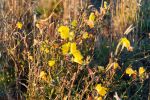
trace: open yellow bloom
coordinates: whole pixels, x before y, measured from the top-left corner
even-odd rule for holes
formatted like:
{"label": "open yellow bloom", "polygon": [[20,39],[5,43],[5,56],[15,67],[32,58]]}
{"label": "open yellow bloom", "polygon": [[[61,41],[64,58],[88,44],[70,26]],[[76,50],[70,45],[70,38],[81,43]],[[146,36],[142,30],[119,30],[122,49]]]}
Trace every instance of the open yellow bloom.
{"label": "open yellow bloom", "polygon": [[95,21],[95,14],[92,12],[89,17],[89,21]]}
{"label": "open yellow bloom", "polygon": [[82,60],[83,58],[83,56],[82,56],[80,51],[79,50],[75,50],[77,51],[73,52],[73,56],[77,59]]}
{"label": "open yellow bloom", "polygon": [[133,47],[131,45],[129,40],[125,37],[121,38],[117,46],[115,53],[116,56],[121,45],[121,52],[124,48],[125,47],[126,47],[128,51],[133,51]]}
{"label": "open yellow bloom", "polygon": [[125,37],[120,40],[120,41],[124,47],[128,48],[126,49],[129,50],[131,46],[130,44],[130,41],[126,38]]}
{"label": "open yellow bloom", "polygon": [[58,28],[58,32],[59,32],[62,39],[66,39],[69,38],[69,31],[70,31],[69,27],[65,26],[61,26]]}
{"label": "open yellow bloom", "polygon": [[105,96],[107,92],[108,88],[102,87],[101,84],[97,84],[95,89],[96,89],[98,93],[102,96]]}
{"label": "open yellow bloom", "polygon": [[70,46],[70,42],[63,44],[61,50],[62,48],[63,55],[65,55],[69,53]]}
{"label": "open yellow bloom", "polygon": [[128,67],[125,72],[126,72],[126,75],[127,73],[130,77],[132,74],[136,74],[136,70],[135,72],[131,67]]}
{"label": "open yellow bloom", "polygon": [[48,60],[48,65],[51,67],[55,65],[55,60],[50,60],[49,62]]}
{"label": "open yellow bloom", "polygon": [[78,50],[76,50],[76,51],[72,53],[74,57],[74,62],[81,64],[83,63],[82,58],[83,60],[83,56],[82,56],[80,51]]}
{"label": "open yellow bloom", "polygon": [[22,29],[22,25],[23,26],[21,22],[17,22],[17,24],[16,25],[18,29]]}
{"label": "open yellow bloom", "polygon": [[145,71],[144,67],[140,67],[139,70],[139,76],[141,76]]}
{"label": "open yellow bloom", "polygon": [[39,76],[41,79],[46,81],[46,75],[47,75],[45,71],[41,71]]}

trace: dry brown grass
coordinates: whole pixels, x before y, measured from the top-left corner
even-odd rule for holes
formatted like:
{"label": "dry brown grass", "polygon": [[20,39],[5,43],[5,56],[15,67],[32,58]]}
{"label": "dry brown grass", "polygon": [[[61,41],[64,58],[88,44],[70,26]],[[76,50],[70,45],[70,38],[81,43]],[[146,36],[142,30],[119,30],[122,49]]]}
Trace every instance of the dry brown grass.
{"label": "dry brown grass", "polygon": [[139,9],[139,6],[137,0],[112,0],[111,5],[112,3],[111,15],[112,13],[112,27],[113,33],[117,35],[119,34],[123,34],[126,29],[131,25],[135,23],[137,20],[138,13]]}

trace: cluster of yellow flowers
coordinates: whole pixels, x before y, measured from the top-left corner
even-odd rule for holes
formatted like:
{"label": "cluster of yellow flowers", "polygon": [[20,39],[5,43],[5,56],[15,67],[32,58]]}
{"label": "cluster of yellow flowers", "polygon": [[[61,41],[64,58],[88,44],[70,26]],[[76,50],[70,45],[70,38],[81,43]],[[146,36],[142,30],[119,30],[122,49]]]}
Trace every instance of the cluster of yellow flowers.
{"label": "cluster of yellow flowers", "polygon": [[74,58],[73,59],[74,62],[81,64],[83,63],[83,59],[82,61],[83,57],[80,51],[78,50],[77,49],[76,43],[75,42],[71,43],[69,42],[62,45],[62,52],[64,55],[68,54],[72,54]]}
{"label": "cluster of yellow flowers", "polygon": [[[136,74],[137,74],[136,70],[134,70],[130,67],[128,67],[125,72],[127,73],[125,74],[128,74],[130,76]],[[143,75],[145,71],[144,67],[140,67],[138,71],[139,76],[142,76]]]}
{"label": "cluster of yellow flowers", "polygon": [[[83,57],[81,53],[77,48],[77,46],[76,42],[66,42],[68,43],[63,44],[61,48],[63,55],[72,54],[73,56],[73,61],[79,64],[83,64]],[[70,30],[68,26],[61,26],[58,28],[58,33],[59,31],[60,35],[61,38],[67,40],[65,39],[69,39],[71,41],[75,38],[75,36],[74,32],[70,32]],[[75,19],[72,23],[72,24],[74,27],[78,24],[77,23]],[[84,38],[88,38],[88,34],[86,33],[84,36]]]}

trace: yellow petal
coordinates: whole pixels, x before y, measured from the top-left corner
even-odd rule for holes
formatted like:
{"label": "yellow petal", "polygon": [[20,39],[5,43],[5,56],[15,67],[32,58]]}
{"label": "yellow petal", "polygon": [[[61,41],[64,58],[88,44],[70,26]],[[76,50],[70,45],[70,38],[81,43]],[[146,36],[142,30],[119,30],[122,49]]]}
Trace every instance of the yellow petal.
{"label": "yellow petal", "polygon": [[101,90],[102,89],[101,84],[97,84],[95,88],[97,90],[98,94]]}
{"label": "yellow petal", "polygon": [[92,12],[89,17],[89,21],[95,21],[95,14]]}
{"label": "yellow petal", "polygon": [[136,71],[135,71],[130,67],[129,66],[126,70],[126,75],[127,73],[130,77],[131,75],[136,73]]}
{"label": "yellow petal", "polygon": [[21,22],[17,22],[17,24],[16,25],[18,29],[22,29],[22,25],[23,26]]}
{"label": "yellow petal", "polygon": [[108,2],[104,1],[104,9],[105,9],[109,8],[107,7],[107,3]]}
{"label": "yellow petal", "polygon": [[117,69],[119,66],[120,65],[116,62],[114,62],[114,69]]}
{"label": "yellow petal", "polygon": [[107,92],[108,89],[104,87],[101,86],[101,84],[97,84],[95,89],[96,89],[98,93],[102,96],[105,96]]}
{"label": "yellow petal", "polygon": [[141,76],[145,71],[144,67],[140,67],[139,70],[139,76]]}
{"label": "yellow petal", "polygon": [[71,43],[70,51],[72,55],[77,49],[75,41],[74,43]]}
{"label": "yellow petal", "polygon": [[82,56],[80,51],[78,50],[77,50],[74,52],[73,53],[74,58],[79,60],[79,61],[83,59],[83,56]]}
{"label": "yellow petal", "polygon": [[102,96],[105,96],[107,92],[107,88],[103,87],[102,86],[102,90],[98,93]]}
{"label": "yellow petal", "polygon": [[65,26],[61,26],[58,28],[58,32],[59,32],[62,39],[66,39],[69,38],[69,31],[70,31],[69,27]]}
{"label": "yellow petal", "polygon": [[83,56],[82,56],[80,51],[78,50],[74,50],[76,51],[72,51],[74,52],[72,53],[74,57],[74,60],[73,61],[77,63],[82,64],[83,63],[82,58],[83,60]]}
{"label": "yellow petal", "polygon": [[79,59],[75,58],[74,59],[73,61],[79,64],[83,64],[83,61]]}
{"label": "yellow petal", "polygon": [[55,65],[55,60],[50,60],[49,62],[48,60],[48,65],[51,67]]}
{"label": "yellow petal", "polygon": [[69,53],[70,46],[70,42],[63,44],[61,50],[62,48],[62,52],[64,56],[65,55]]}
{"label": "yellow petal", "polygon": [[131,46],[130,43],[130,41],[126,38],[125,37],[121,39],[121,41],[122,45],[126,47],[128,51]]}

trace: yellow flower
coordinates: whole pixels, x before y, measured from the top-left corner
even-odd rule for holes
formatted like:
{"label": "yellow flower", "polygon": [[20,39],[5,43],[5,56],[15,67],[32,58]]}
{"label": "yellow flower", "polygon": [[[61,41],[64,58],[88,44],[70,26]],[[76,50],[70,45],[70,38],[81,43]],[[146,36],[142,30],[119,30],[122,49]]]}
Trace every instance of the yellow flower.
{"label": "yellow flower", "polygon": [[39,76],[41,79],[46,81],[46,75],[47,75],[45,71],[41,71]]}
{"label": "yellow flower", "polygon": [[70,51],[72,55],[77,49],[76,44],[74,41],[72,44],[71,42]]}
{"label": "yellow flower", "polygon": [[77,50],[76,51],[72,53],[74,57],[74,62],[81,64],[84,62],[82,61],[83,57],[80,52],[81,51]]}
{"label": "yellow flower", "polygon": [[75,50],[77,51],[73,52],[73,56],[77,59],[82,60],[83,58],[83,56],[82,56],[80,51],[79,50]]}
{"label": "yellow flower", "polygon": [[120,65],[116,62],[114,62],[114,69],[117,69],[119,66]]}
{"label": "yellow flower", "polygon": [[62,39],[66,39],[69,38],[69,31],[70,31],[69,27],[65,26],[61,26],[58,28],[58,32],[60,32],[60,35]]}
{"label": "yellow flower", "polygon": [[139,70],[139,76],[141,76],[145,71],[144,67],[140,67]]}
{"label": "yellow flower", "polygon": [[98,93],[102,96],[105,96],[107,92],[108,88],[102,87],[101,84],[97,84],[95,89],[96,89]]}
{"label": "yellow flower", "polygon": [[126,75],[127,73],[130,77],[132,74],[136,74],[136,70],[135,72],[131,67],[128,67],[125,72],[126,72]]}
{"label": "yellow flower", "polygon": [[82,36],[84,38],[82,39],[87,39],[89,36],[90,35],[86,32],[84,32]]}
{"label": "yellow flower", "polygon": [[70,46],[70,42],[63,44],[61,50],[62,48],[63,55],[65,55],[69,53]]}
{"label": "yellow flower", "polygon": [[50,60],[49,62],[48,60],[48,65],[51,67],[55,65],[55,60]]}
{"label": "yellow flower", "polygon": [[125,37],[123,38],[121,38],[117,46],[115,53],[116,56],[120,47],[121,46],[122,46],[121,51],[125,48],[123,47],[126,47],[128,51],[133,51],[133,47],[131,45],[129,40]]}
{"label": "yellow flower", "polygon": [[93,13],[91,13],[89,17],[89,21],[95,21],[95,14]]}
{"label": "yellow flower", "polygon": [[77,58],[74,58],[73,61],[79,64],[83,64],[83,60],[81,58],[81,60]]}
{"label": "yellow flower", "polygon": [[73,40],[75,36],[74,32],[70,32],[69,35],[69,40]]}
{"label": "yellow flower", "polygon": [[131,47],[130,42],[126,37],[125,39],[125,37],[120,40],[120,41],[124,47],[126,47],[128,51]]}
{"label": "yellow flower", "polygon": [[105,9],[109,8],[107,7],[107,3],[108,2],[104,1],[104,9]]}
{"label": "yellow flower", "polygon": [[22,25],[23,26],[21,22],[17,22],[17,24],[16,25],[18,29],[22,29]]}
{"label": "yellow flower", "polygon": [[71,23],[72,26],[75,27],[77,26],[77,20],[73,20]]}

